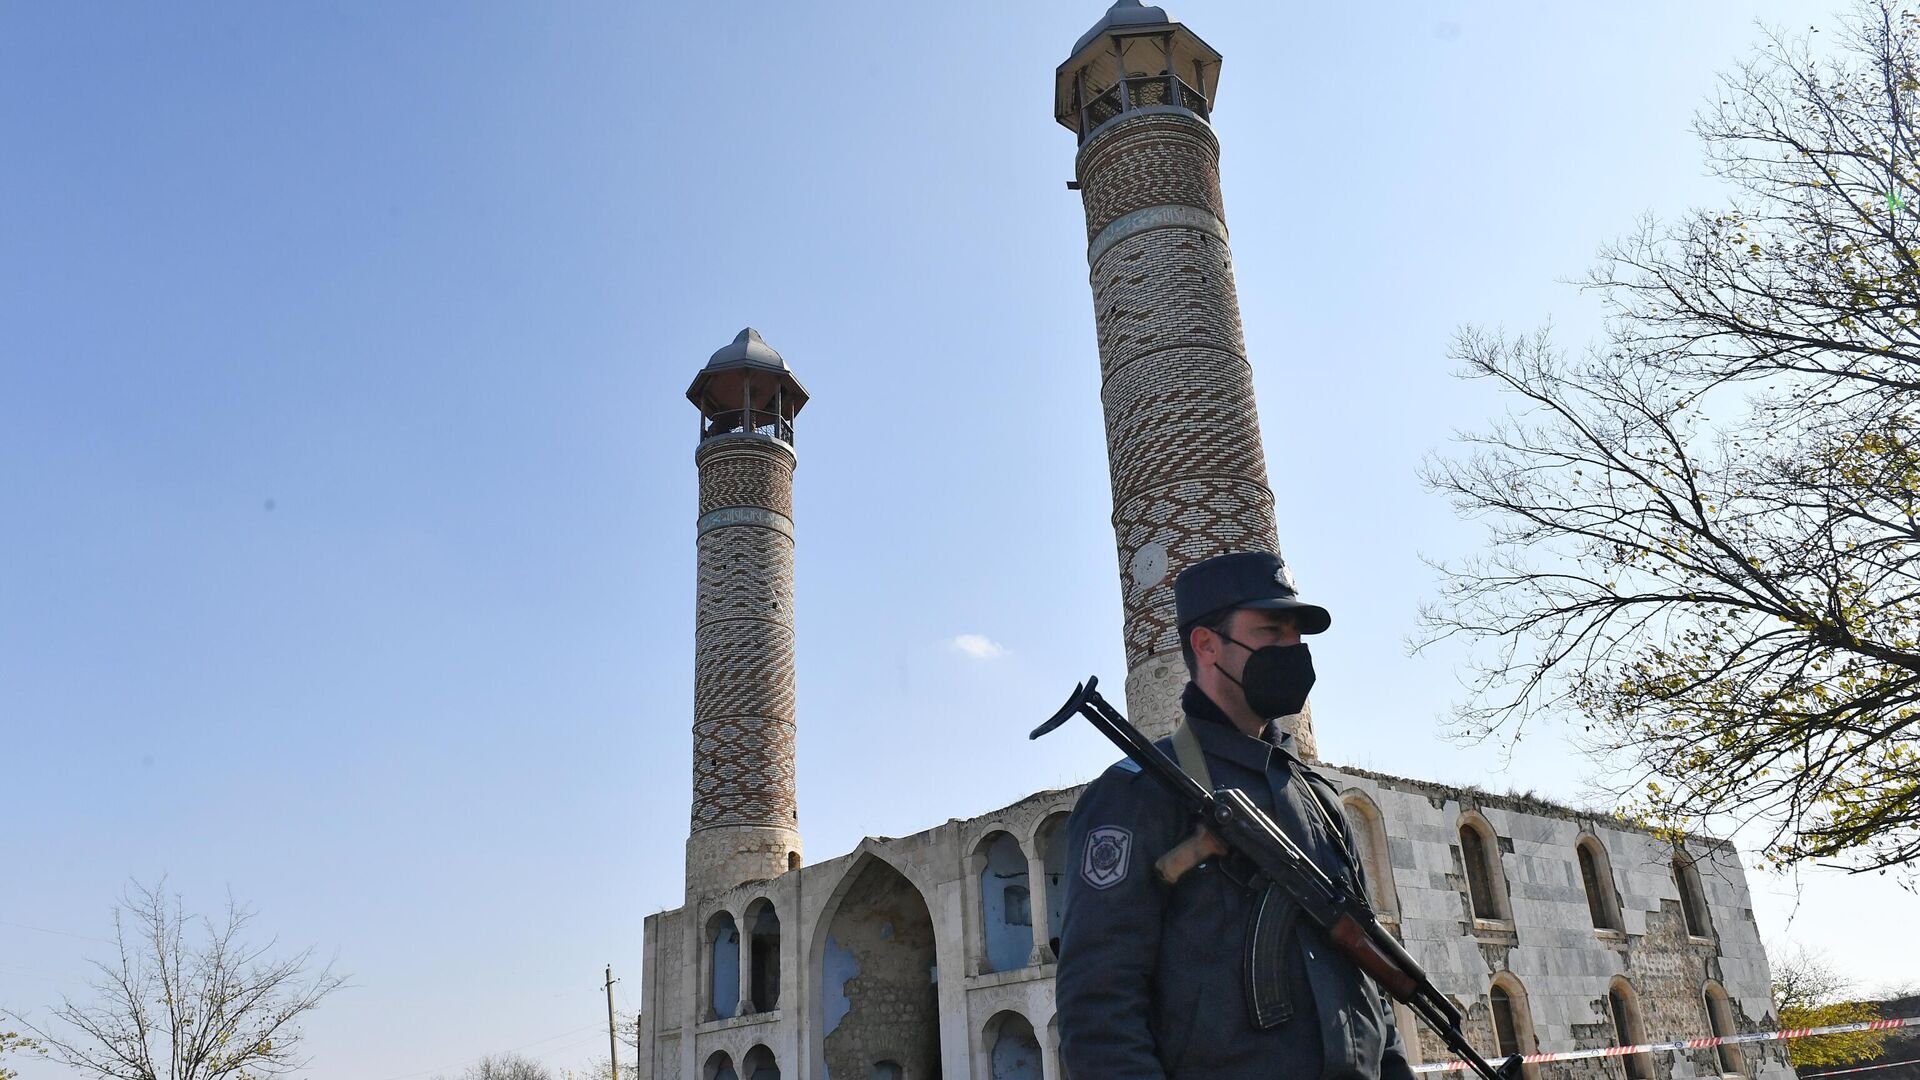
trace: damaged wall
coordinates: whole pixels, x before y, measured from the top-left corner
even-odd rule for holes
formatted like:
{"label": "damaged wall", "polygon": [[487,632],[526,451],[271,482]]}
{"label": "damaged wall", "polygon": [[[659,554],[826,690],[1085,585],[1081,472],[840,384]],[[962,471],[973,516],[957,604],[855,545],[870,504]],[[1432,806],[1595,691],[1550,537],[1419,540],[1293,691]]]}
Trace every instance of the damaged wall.
{"label": "damaged wall", "polygon": [[934,932],[930,913],[918,890],[901,874],[880,860],[869,860],[843,898],[828,930],[824,1045],[828,1077],[857,1080],[869,1076],[877,1063],[892,1062],[901,1066],[905,1080],[929,1080],[939,1076],[939,1015]]}

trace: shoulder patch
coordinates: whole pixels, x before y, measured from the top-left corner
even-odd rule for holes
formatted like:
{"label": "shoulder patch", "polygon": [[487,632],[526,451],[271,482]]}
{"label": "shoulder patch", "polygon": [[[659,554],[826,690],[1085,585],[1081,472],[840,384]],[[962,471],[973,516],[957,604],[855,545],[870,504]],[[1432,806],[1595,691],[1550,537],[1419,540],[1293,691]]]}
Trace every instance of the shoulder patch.
{"label": "shoulder patch", "polygon": [[1124,757],[1116,763],[1117,767],[1131,773],[1141,773],[1141,766],[1130,757]]}
{"label": "shoulder patch", "polygon": [[1082,874],[1087,883],[1095,889],[1106,889],[1124,880],[1128,872],[1133,839],[1130,830],[1116,826],[1102,826],[1089,831],[1086,841]]}

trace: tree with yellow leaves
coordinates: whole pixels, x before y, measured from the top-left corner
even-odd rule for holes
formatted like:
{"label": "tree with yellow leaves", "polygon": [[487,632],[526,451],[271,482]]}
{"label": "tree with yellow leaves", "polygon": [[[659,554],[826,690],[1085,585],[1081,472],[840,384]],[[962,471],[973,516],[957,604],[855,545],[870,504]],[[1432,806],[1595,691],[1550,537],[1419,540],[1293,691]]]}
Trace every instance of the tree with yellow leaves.
{"label": "tree with yellow leaves", "polygon": [[[1775,961],[1773,991],[1781,1029],[1825,1027],[1871,1021],[1880,1017],[1872,1003],[1848,999],[1854,987],[1824,957],[1798,948]],[[1790,1062],[1797,1068],[1839,1066],[1880,1057],[1889,1033],[1885,1031],[1863,1031],[1790,1040],[1789,1045]]]}
{"label": "tree with yellow leaves", "polygon": [[[38,1045],[32,1040],[11,1031],[0,1031],[0,1059],[17,1054],[34,1052]],[[19,1074],[7,1066],[4,1061],[0,1060],[0,1080],[17,1080]]]}

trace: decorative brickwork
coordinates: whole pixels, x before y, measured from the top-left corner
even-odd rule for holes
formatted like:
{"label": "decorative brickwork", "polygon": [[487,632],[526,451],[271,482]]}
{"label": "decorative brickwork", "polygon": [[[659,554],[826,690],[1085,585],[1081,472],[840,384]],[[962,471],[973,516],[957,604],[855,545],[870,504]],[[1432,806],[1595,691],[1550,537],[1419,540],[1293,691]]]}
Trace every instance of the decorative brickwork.
{"label": "decorative brickwork", "polygon": [[[1178,718],[1178,687],[1185,682],[1171,586],[1179,571],[1207,557],[1233,550],[1279,550],[1274,514],[1219,192],[1218,143],[1206,122],[1189,115],[1149,113],[1118,121],[1082,149],[1078,164],[1087,220],[1118,559],[1122,584],[1131,718],[1152,736],[1168,733]],[[1305,756],[1315,756],[1310,718],[1293,725]]]}
{"label": "decorative brickwork", "polygon": [[1224,240],[1192,229],[1171,227],[1139,233],[1109,248],[1093,267],[1092,278],[1103,377],[1111,378],[1135,360],[1171,348],[1217,349],[1238,360],[1245,356],[1230,250]]}
{"label": "decorative brickwork", "polygon": [[795,746],[794,608],[791,485],[796,460],[789,445],[768,436],[741,434],[708,438],[699,448],[701,530],[697,540],[698,574],[695,629],[694,766],[688,889],[728,888],[750,877],[771,877],[786,870],[790,854],[798,852]]}
{"label": "decorative brickwork", "polygon": [[[1192,115],[1167,113],[1139,115],[1116,124],[1080,150],[1078,165],[1090,241],[1109,221],[1136,210],[1159,205],[1186,205],[1208,210],[1221,221],[1225,220],[1220,191],[1217,139],[1207,123]],[[1099,178],[1097,187],[1089,181]]]}
{"label": "decorative brickwork", "polygon": [[792,519],[791,477],[795,464],[793,451],[780,441],[767,436],[743,435],[717,437],[702,443],[696,458],[700,468],[700,514],[724,507],[746,506],[764,508]]}
{"label": "decorative brickwork", "polygon": [[696,629],[733,620],[750,620],[787,629],[793,625],[794,605],[792,573],[793,541],[773,529],[749,527],[714,528],[700,535],[697,542],[699,577],[696,606]]}

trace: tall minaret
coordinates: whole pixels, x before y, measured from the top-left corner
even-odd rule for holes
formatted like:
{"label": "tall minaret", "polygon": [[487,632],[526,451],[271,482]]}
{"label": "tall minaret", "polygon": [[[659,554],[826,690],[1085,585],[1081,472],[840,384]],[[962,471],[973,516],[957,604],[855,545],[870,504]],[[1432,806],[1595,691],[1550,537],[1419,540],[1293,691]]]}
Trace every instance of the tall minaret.
{"label": "tall minaret", "polygon": [[706,897],[748,881],[774,877],[799,865],[802,850],[797,818],[795,751],[795,672],[792,491],[794,418],[808,395],[779,355],[750,327],[713,355],[687,392],[701,414],[699,447],[698,591],[696,608],[693,803],[686,872],[688,897]]}
{"label": "tall minaret", "polygon": [[[1086,213],[1116,534],[1125,613],[1126,695],[1131,718],[1152,736],[1168,734],[1179,717],[1178,693],[1186,680],[1174,614],[1173,579],[1182,569],[1209,556],[1233,550],[1279,550],[1220,192],[1217,139],[1208,120],[1222,57],[1190,30],[1139,0],[1120,0],[1077,43],[1056,74],[1056,119],[1079,136],[1075,175]],[[1290,725],[1306,757],[1315,755],[1310,713]]]}

